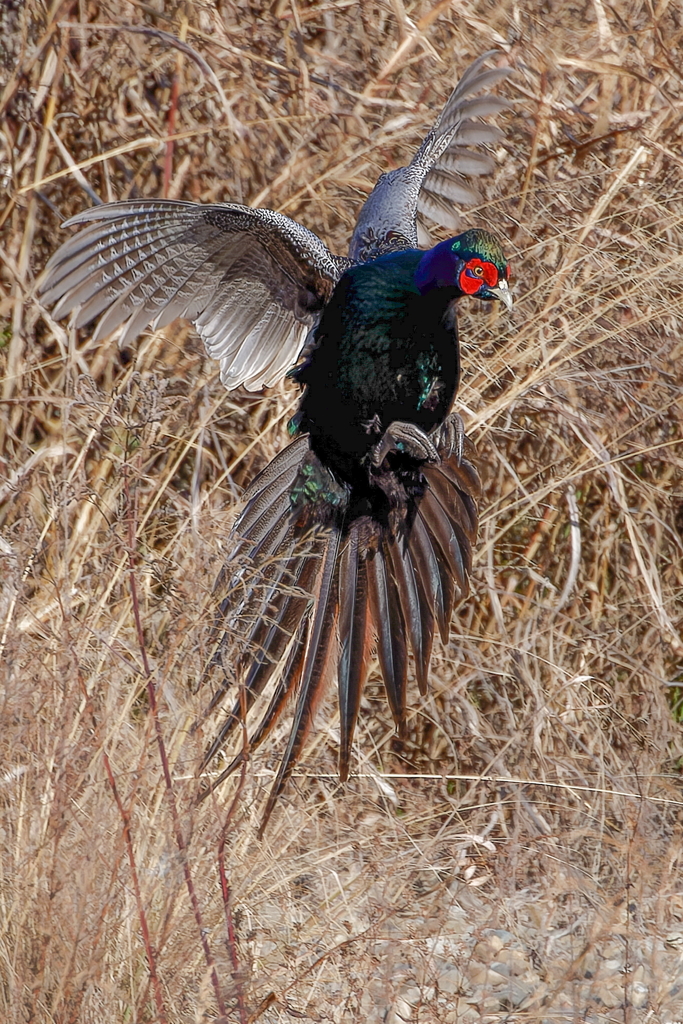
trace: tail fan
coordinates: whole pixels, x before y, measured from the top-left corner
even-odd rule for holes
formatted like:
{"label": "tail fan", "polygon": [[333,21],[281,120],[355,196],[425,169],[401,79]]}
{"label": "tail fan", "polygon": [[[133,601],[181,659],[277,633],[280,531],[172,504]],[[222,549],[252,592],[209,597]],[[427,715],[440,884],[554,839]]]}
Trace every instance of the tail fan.
{"label": "tail fan", "polygon": [[[291,698],[295,700],[294,717],[288,743],[268,798],[261,826],[261,835],[302,752],[333,661],[334,640],[337,636],[336,667],[340,715],[340,779],[348,778],[352,745],[374,637],[387,698],[399,735],[405,734],[409,645],[421,694],[427,692],[433,634],[437,627],[445,644],[455,603],[467,595],[472,545],[476,539],[479,478],[472,462],[452,456],[421,467],[422,488],[388,525],[349,512],[348,493],[310,451],[307,438],[303,436],[278,455],[249,488],[246,507],[235,525],[236,557],[247,557],[247,565],[223,573],[219,585],[228,591],[215,632],[216,653],[211,663],[223,666],[223,680],[208,709],[213,710],[224,701],[231,683],[239,677],[243,687],[200,765],[203,772],[232,738],[243,717],[274,681],[269,703],[249,738],[248,750],[254,749],[269,735]],[[244,752],[238,752],[202,792],[201,800],[244,762]],[[231,668],[223,664],[223,647],[233,649],[237,640],[239,652]],[[395,479],[385,486],[396,489]]]}

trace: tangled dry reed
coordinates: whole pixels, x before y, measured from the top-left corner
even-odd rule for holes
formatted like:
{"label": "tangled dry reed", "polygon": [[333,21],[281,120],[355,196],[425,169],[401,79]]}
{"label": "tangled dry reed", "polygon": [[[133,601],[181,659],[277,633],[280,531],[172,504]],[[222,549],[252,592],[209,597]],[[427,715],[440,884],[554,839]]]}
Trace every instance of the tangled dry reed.
{"label": "tangled dry reed", "polygon": [[[185,4],[11,0],[2,7],[0,331],[0,631],[1,661],[0,1017],[9,1022],[234,1021],[671,1021],[683,1016],[681,845],[683,498],[680,280],[682,265],[680,11],[670,4],[455,3],[420,0]],[[470,306],[461,312],[466,372],[460,402],[481,459],[485,493],[473,590],[450,646],[437,654],[429,699],[414,699],[411,736],[397,746],[376,682],[367,691],[358,739],[358,773],[342,793],[335,787],[335,705],[325,708],[305,763],[261,844],[254,828],[285,731],[279,733],[243,776],[196,810],[194,769],[204,740],[188,730],[207,697],[196,693],[212,614],[211,589],[242,486],[279,447],[296,392],[287,385],[265,396],[227,395],[188,325],[176,324],[124,353],[55,322],[34,298],[33,281],[60,238],[60,218],[89,204],[88,189],[106,200],[135,195],[242,201],[284,210],[343,252],[359,205],[380,171],[405,162],[466,62],[493,45],[516,70],[498,173],[466,224],[492,223],[507,238],[517,284],[514,318]]]}

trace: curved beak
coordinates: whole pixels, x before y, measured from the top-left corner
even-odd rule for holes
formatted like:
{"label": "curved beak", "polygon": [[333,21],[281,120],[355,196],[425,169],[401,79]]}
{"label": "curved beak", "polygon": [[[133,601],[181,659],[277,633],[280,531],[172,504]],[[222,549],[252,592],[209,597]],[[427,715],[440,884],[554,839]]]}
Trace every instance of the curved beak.
{"label": "curved beak", "polygon": [[488,290],[491,296],[498,299],[504,303],[509,310],[512,310],[513,306],[513,302],[511,293],[509,289],[508,283],[505,279],[501,279],[496,287],[490,288]]}

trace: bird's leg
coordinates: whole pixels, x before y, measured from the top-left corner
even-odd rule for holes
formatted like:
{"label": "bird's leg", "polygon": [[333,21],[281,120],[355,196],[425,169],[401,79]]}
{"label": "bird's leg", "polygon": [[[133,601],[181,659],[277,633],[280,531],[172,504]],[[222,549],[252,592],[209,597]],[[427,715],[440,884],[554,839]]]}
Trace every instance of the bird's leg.
{"label": "bird's leg", "polygon": [[430,438],[438,450],[449,459],[455,452],[459,465],[462,459],[464,448],[465,433],[463,420],[457,412],[451,412],[440,425],[430,432]]}
{"label": "bird's leg", "polygon": [[388,427],[379,443],[372,450],[370,456],[371,464],[375,467],[379,467],[385,458],[390,452],[397,451],[405,453],[418,460],[433,463],[440,463],[440,456],[430,436],[413,423],[402,421],[393,421]]}

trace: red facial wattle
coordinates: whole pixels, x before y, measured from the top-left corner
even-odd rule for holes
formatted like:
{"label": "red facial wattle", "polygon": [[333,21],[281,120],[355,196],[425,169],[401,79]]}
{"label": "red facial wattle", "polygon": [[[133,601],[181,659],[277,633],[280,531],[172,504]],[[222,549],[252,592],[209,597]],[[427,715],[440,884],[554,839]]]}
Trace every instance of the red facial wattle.
{"label": "red facial wattle", "polygon": [[493,288],[497,286],[499,279],[499,272],[493,263],[474,258],[466,263],[461,272],[458,283],[461,291],[466,294],[474,295],[484,286]]}

